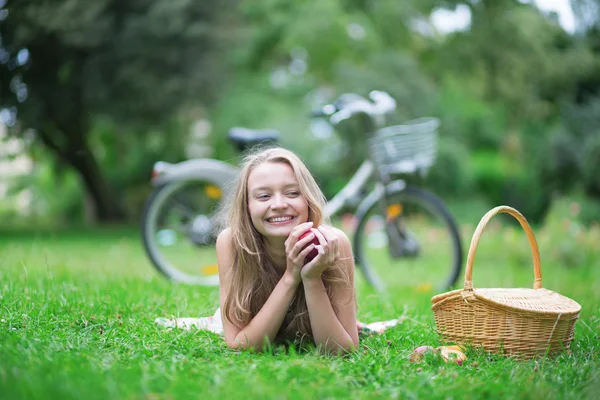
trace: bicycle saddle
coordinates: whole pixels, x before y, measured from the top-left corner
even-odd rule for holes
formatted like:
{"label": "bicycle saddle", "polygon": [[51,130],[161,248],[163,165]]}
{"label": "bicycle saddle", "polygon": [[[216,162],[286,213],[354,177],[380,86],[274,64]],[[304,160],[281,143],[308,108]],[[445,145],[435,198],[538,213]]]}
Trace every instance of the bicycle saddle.
{"label": "bicycle saddle", "polygon": [[242,152],[245,148],[250,148],[260,143],[267,142],[276,143],[280,135],[280,132],[274,129],[265,129],[257,130],[239,127],[234,127],[229,130],[228,135],[229,140]]}

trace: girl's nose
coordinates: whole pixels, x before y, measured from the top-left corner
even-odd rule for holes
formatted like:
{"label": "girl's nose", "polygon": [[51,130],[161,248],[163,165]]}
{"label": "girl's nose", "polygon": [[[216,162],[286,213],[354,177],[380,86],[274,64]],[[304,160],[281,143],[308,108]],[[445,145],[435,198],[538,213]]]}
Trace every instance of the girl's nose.
{"label": "girl's nose", "polygon": [[287,202],[286,202],[284,197],[279,195],[275,195],[273,198],[273,203],[272,201],[271,208],[274,209],[285,209],[287,206]]}

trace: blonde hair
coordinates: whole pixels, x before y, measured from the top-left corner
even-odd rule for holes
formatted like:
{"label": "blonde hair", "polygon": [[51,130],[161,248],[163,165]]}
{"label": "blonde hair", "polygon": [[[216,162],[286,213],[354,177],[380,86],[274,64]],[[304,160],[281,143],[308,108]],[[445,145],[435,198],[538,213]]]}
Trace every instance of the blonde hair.
{"label": "blonde hair", "polygon": [[[314,178],[307,168],[297,155],[290,151],[282,148],[269,148],[260,150],[247,156],[242,163],[241,173],[229,197],[229,202],[222,212],[226,212],[226,225],[230,229],[233,254],[233,264],[229,274],[230,289],[223,308],[223,316],[234,324],[240,326],[246,326],[261,309],[283,275],[283,271],[277,268],[267,249],[264,239],[252,223],[248,208],[248,178],[254,168],[264,163],[285,163],[291,167],[298,182],[300,191],[308,205],[308,221],[312,221],[315,227],[329,223],[329,218],[323,212],[326,200]],[[299,286],[277,336],[276,341],[294,338],[312,337],[312,333],[303,286]],[[333,285],[338,284],[350,285],[350,279],[338,263],[324,272],[322,278],[332,305],[336,308],[333,296]]]}

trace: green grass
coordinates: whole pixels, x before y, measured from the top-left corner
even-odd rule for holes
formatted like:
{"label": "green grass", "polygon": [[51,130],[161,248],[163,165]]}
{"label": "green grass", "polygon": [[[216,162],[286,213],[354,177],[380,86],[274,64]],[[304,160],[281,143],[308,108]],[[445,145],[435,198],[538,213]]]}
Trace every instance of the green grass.
{"label": "green grass", "polygon": [[[279,348],[268,354],[239,353],[226,349],[220,337],[208,332],[167,330],[153,324],[155,317],[211,315],[218,305],[218,289],[171,284],[155,272],[144,256],[136,231],[121,228],[36,234],[10,231],[0,234],[0,397],[4,399],[27,398],[81,398],[156,399],[213,397],[228,398],[378,398],[597,398],[600,390],[600,268],[597,255],[598,231],[592,230],[572,235],[562,220],[537,232],[540,244],[545,287],[577,300],[583,307],[571,350],[555,358],[520,362],[472,350],[467,353],[469,360],[461,366],[431,360],[417,365],[407,359],[417,345],[438,345],[429,298],[435,293],[402,284],[403,279],[390,269],[390,291],[382,295],[373,292],[357,275],[359,318],[365,322],[394,318],[406,312],[409,320],[382,335],[362,339],[359,350],[343,358],[321,356],[313,352],[298,353]],[[480,244],[474,270],[474,282],[477,287],[530,287],[533,281],[530,252],[523,232],[491,223]],[[464,226],[465,238],[470,238],[474,227]]]}

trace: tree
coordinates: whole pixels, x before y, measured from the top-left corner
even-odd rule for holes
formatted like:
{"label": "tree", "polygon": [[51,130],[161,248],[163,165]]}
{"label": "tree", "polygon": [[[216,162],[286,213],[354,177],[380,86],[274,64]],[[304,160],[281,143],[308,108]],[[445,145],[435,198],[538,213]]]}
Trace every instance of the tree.
{"label": "tree", "polygon": [[93,202],[96,218],[101,221],[119,220],[124,216],[118,199],[99,166],[88,139],[91,125],[96,117],[107,117],[122,125],[148,127],[163,123],[189,101],[207,102],[212,99],[223,69],[224,57],[219,57],[219,49],[224,39],[230,1],[204,2],[185,0],[96,0],[92,2],[73,0],[19,0],[0,3],[0,109],[18,114],[18,129],[12,129],[15,134],[29,130],[34,132],[34,140],[55,154],[59,162],[77,171]]}

